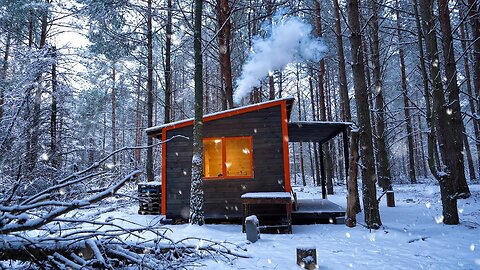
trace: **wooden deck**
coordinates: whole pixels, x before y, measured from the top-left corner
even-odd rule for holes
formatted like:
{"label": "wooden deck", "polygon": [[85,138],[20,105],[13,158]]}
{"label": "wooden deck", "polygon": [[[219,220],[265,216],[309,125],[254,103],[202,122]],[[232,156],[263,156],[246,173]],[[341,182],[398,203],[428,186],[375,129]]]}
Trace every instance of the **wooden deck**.
{"label": "wooden deck", "polygon": [[300,224],[314,224],[335,223],[339,223],[344,218],[345,214],[345,209],[342,207],[326,199],[297,199],[297,209],[292,211],[292,223],[297,225]]}

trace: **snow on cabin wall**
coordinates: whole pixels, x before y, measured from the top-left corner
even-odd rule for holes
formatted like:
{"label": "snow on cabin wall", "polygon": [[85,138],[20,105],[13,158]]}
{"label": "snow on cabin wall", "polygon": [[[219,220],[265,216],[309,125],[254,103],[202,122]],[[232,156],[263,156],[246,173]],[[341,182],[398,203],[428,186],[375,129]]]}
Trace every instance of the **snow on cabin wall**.
{"label": "snow on cabin wall", "polygon": [[[221,137],[252,136],[253,160],[253,169],[254,179],[205,180],[204,184],[205,200],[204,207],[206,218],[217,219],[239,219],[242,215],[242,207],[240,196],[248,192],[271,191],[284,191],[283,149],[281,119],[281,106],[276,106],[260,110],[207,122],[204,123],[204,137]],[[191,141],[181,140],[173,140],[167,143],[167,162],[166,166],[167,190],[167,218],[188,218],[190,190],[192,147]],[[192,136],[192,125],[181,128],[167,131],[167,138],[177,135]]]}

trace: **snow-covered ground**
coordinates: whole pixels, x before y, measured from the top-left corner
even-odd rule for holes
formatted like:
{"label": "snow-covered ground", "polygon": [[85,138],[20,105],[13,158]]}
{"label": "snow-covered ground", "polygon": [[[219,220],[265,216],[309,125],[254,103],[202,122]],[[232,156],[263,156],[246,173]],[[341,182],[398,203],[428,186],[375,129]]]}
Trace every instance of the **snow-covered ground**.
{"label": "snow-covered ground", "polygon": [[[319,269],[480,269],[480,185],[469,185],[473,195],[468,199],[458,201],[461,225],[449,226],[442,223],[442,211],[438,184],[395,185],[396,208],[388,208],[383,198],[380,211],[383,224],[383,228],[376,231],[370,231],[361,225],[351,229],[343,225],[326,224],[318,225],[293,225],[293,234],[262,234],[260,240],[255,243],[248,242],[239,225],[208,224],[203,226],[181,225],[168,225],[167,237],[178,240],[188,237],[199,237],[220,242],[225,241],[236,244],[246,249],[245,254],[251,258],[237,258],[232,260],[218,259],[219,260],[207,259],[198,263],[200,269],[300,269],[296,264],[296,246],[316,246]],[[129,208],[107,214],[144,224],[151,224],[158,220],[159,216],[137,215],[137,205],[133,205]],[[341,206],[346,206],[345,191],[343,187],[336,187],[336,194],[328,198]],[[319,188],[307,187],[297,194],[299,198],[320,197]],[[363,212],[357,218],[360,224],[363,224]]]}

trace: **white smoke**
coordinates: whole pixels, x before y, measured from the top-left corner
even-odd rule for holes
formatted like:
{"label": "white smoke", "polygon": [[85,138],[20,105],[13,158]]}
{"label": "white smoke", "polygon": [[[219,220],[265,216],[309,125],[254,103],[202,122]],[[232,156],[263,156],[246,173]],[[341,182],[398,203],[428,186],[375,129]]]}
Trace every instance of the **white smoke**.
{"label": "white smoke", "polygon": [[318,61],[323,57],[327,49],[325,45],[312,35],[312,26],[295,17],[288,17],[277,21],[272,27],[270,35],[265,38],[258,37],[254,39],[251,52],[249,58],[243,67],[241,76],[236,82],[237,87],[234,96],[234,101],[238,103],[252,91],[253,87],[258,86],[263,78],[275,70],[284,69],[290,63],[300,62],[305,60]]}

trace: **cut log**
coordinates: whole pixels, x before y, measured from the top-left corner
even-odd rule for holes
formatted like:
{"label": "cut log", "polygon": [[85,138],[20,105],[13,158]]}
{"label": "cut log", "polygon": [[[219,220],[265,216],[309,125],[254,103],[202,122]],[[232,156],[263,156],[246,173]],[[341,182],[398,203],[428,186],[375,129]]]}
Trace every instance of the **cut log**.
{"label": "cut log", "polygon": [[387,201],[387,206],[390,207],[395,207],[395,202],[394,191],[387,191],[386,195]]}
{"label": "cut log", "polygon": [[297,261],[297,265],[305,269],[313,270],[318,268],[317,261],[316,248],[314,247],[297,247],[296,251]]}

